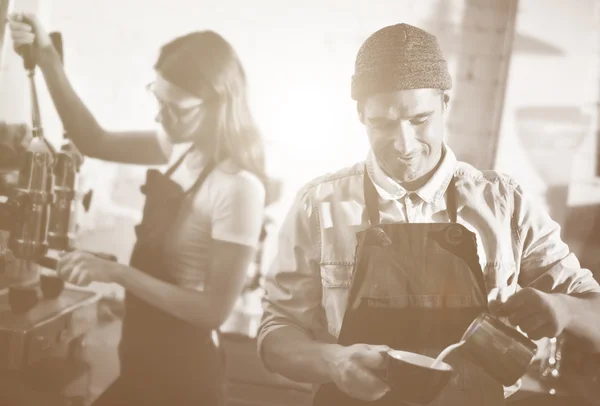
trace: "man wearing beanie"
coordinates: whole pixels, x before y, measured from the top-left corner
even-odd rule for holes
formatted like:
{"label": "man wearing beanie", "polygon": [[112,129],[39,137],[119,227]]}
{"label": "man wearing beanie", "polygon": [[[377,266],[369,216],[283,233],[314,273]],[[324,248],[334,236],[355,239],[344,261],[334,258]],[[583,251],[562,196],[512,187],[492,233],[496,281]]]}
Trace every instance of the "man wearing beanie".
{"label": "man wearing beanie", "polygon": [[258,339],[259,352],[266,367],[293,380],[316,384],[315,405],[397,405],[414,402],[442,405],[503,405],[505,400],[503,385],[457,350],[445,359],[456,372],[439,394],[411,375],[394,387],[384,379],[388,349],[402,350],[435,358],[445,347],[458,341],[478,315],[488,310],[519,328],[534,340],[567,332],[578,338],[589,337],[600,321],[592,309],[600,304],[600,288],[588,270],[584,270],[560,237],[560,228],[541,207],[535,205],[513,179],[493,171],[481,171],[459,160],[444,142],[444,118],[449,100],[447,92],[452,85],[447,66],[435,37],[416,27],[400,24],[383,28],[369,37],[358,51],[351,90],[360,121],[364,124],[371,148],[365,161],[309,182],[299,193],[281,231],[277,260],[266,281],[263,318]]}

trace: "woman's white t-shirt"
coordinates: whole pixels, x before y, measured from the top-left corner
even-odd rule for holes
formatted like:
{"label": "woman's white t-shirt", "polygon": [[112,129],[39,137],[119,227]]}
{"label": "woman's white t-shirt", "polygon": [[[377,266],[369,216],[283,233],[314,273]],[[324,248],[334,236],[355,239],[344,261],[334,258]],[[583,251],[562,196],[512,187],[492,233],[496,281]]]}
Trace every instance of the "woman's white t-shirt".
{"label": "woman's white t-shirt", "polygon": [[[218,240],[256,248],[262,227],[265,202],[265,189],[258,177],[247,171],[239,169],[230,161],[224,161],[215,167],[195,194],[190,193],[184,201],[167,240],[166,253],[168,270],[180,286],[202,290],[207,282],[211,266],[213,241]],[[193,150],[186,156],[181,164],[172,175],[172,179],[188,191],[204,168],[205,158]]]}

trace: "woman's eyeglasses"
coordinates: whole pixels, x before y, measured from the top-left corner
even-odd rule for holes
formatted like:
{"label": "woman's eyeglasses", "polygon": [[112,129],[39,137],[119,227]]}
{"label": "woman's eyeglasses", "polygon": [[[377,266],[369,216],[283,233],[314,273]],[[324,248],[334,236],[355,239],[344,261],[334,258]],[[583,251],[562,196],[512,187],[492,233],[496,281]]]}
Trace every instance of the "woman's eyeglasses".
{"label": "woman's eyeglasses", "polygon": [[154,83],[152,82],[146,86],[147,91],[150,93],[157,104],[157,107],[160,112],[166,112],[171,119],[179,121],[185,118],[193,112],[197,111],[200,107],[204,105],[204,101],[200,99],[196,99],[191,103],[179,104],[161,99],[156,93],[153,88]]}

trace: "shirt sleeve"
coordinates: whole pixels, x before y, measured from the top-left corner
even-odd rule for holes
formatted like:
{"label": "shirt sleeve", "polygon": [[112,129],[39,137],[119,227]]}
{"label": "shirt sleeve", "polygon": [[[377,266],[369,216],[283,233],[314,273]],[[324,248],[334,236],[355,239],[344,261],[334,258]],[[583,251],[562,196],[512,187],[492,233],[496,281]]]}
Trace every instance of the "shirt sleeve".
{"label": "shirt sleeve", "polygon": [[311,336],[323,311],[321,305],[322,287],[319,266],[320,248],[318,242],[318,235],[319,229],[317,215],[305,190],[301,191],[298,195],[283,223],[280,230],[278,251],[272,267],[265,278],[265,294],[263,298],[263,314],[257,337],[259,355],[264,365],[263,350],[263,343],[266,336],[278,329],[284,327],[290,327],[299,329]]}
{"label": "shirt sleeve", "polygon": [[522,287],[529,286],[546,292],[572,294],[592,292],[600,292],[600,287],[589,270],[581,268],[579,261],[562,240],[560,235],[561,231],[560,225],[551,219],[547,211],[532,201],[531,197],[524,194],[520,186],[516,186],[514,193],[514,215],[513,219],[516,223],[516,233],[522,248],[520,277],[519,275],[519,283]]}
{"label": "shirt sleeve", "polygon": [[213,186],[217,186],[214,197],[214,204],[211,223],[212,227],[212,239],[253,247],[257,247],[264,219],[265,191],[264,187],[257,178],[241,173],[234,175],[230,175],[227,182],[220,182]]}

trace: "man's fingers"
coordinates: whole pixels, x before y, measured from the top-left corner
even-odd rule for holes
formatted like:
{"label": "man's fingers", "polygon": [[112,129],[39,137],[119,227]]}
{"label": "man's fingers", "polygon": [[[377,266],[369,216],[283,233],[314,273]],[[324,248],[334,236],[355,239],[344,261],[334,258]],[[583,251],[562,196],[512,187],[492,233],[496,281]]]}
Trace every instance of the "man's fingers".
{"label": "man's fingers", "polygon": [[387,351],[389,351],[389,348],[384,346],[371,346],[368,350],[360,352],[356,354],[356,359],[360,364],[368,369],[381,369],[386,367],[387,363]]}
{"label": "man's fingers", "polygon": [[524,306],[519,308],[515,311],[508,315],[508,321],[514,326],[523,326],[523,323],[529,324],[540,318],[540,315],[538,310],[532,307],[526,307]]}
{"label": "man's fingers", "polygon": [[527,304],[527,294],[525,290],[521,290],[508,298],[505,303],[499,306],[496,311],[499,317],[506,317],[518,311]]}
{"label": "man's fingers", "polygon": [[515,317],[514,316],[515,322],[513,322],[513,317],[510,317],[509,320],[513,326],[519,326],[522,330],[528,334],[538,329],[544,325],[547,324],[547,320],[546,320],[537,313],[531,313],[523,316]]}
{"label": "man's fingers", "polygon": [[390,389],[387,383],[370,371],[364,368],[358,368],[354,371],[354,375],[352,382],[348,382],[349,389],[352,391],[351,395],[362,400],[369,401],[374,401],[379,399],[385,395]]}
{"label": "man's fingers", "polygon": [[379,353],[386,353],[392,349],[388,346],[384,345],[370,345],[369,348]]}
{"label": "man's fingers", "polygon": [[555,331],[553,325],[550,323],[543,323],[531,331],[527,332],[527,336],[532,340],[539,340],[543,338],[549,338],[555,336]]}

